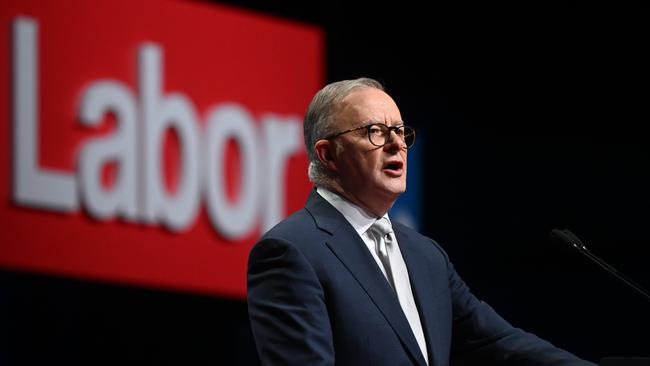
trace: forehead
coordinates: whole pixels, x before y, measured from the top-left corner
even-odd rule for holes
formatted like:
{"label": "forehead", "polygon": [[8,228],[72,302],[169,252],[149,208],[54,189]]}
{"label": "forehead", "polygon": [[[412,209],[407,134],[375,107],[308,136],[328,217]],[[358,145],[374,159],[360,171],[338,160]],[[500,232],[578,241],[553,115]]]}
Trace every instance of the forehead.
{"label": "forehead", "polygon": [[341,102],[338,117],[339,123],[343,124],[347,127],[351,127],[368,121],[383,123],[390,125],[393,124],[401,123],[401,117],[399,109],[393,99],[387,94],[379,89],[371,88],[363,88],[355,90],[346,96]]}

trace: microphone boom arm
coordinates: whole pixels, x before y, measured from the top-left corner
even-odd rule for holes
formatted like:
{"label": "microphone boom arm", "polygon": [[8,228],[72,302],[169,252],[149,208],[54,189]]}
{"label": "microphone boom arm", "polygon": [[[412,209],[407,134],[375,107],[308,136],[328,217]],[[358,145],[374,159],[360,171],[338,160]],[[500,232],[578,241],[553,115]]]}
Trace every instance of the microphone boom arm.
{"label": "microphone boom arm", "polygon": [[624,283],[649,301],[650,301],[650,292],[641,286],[625,276],[623,274],[588,250],[578,237],[568,230],[563,230],[553,229],[551,232],[551,237],[556,238],[574,248],[592,261]]}

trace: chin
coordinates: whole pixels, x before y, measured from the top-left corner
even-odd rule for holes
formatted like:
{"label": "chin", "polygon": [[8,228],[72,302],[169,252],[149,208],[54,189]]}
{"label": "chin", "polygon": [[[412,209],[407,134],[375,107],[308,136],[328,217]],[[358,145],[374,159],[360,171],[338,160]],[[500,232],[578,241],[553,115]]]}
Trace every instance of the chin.
{"label": "chin", "polygon": [[401,182],[400,183],[394,184],[392,184],[387,187],[390,191],[400,194],[405,192],[406,188],[406,184]]}
{"label": "chin", "polygon": [[406,189],[405,185],[398,185],[396,186],[390,186],[384,187],[384,189],[383,190],[387,198],[396,199],[402,194],[406,191]]}

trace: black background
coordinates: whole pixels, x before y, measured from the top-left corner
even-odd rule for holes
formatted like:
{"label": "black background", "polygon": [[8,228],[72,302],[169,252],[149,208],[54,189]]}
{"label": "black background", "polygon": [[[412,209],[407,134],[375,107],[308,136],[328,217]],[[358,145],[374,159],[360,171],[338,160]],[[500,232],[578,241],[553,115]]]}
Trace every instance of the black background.
{"label": "black background", "polygon": [[[587,260],[548,241],[548,232],[555,227],[570,229],[602,258],[644,286],[650,287],[647,250],[650,194],[650,148],[647,142],[648,61],[645,13],[637,6],[572,2],[533,4],[518,2],[410,5],[405,2],[380,3],[331,1],[316,3],[229,1],[227,5],[323,28],[326,38],[326,82],[368,76],[383,82],[400,107],[404,119],[418,129],[419,143],[426,142],[423,172],[423,232],[440,242],[473,292],[514,324],[594,362],[605,356],[650,356],[650,304]],[[4,271],[0,273],[0,364],[14,365],[44,363],[109,364],[113,363],[255,365],[257,361],[247,319],[245,303],[232,300],[164,292]]]}

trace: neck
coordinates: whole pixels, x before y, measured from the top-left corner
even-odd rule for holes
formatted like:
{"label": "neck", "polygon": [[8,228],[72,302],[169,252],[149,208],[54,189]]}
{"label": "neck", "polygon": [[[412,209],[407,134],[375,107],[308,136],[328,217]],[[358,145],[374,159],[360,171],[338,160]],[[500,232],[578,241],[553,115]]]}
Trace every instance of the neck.
{"label": "neck", "polygon": [[392,206],[396,199],[387,199],[384,197],[374,197],[371,199],[361,197],[343,189],[338,182],[331,182],[324,187],[342,197],[351,203],[358,206],[368,213],[378,218],[384,216]]}

